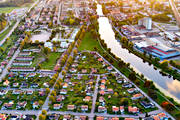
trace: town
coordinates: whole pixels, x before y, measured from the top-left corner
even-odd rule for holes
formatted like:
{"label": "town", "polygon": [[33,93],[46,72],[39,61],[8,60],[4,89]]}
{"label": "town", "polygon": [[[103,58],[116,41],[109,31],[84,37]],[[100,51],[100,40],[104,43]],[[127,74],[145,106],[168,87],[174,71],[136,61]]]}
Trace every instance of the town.
{"label": "town", "polygon": [[0,0],[0,100],[0,119],[5,120],[17,120],[21,119],[26,120],[107,120],[176,120],[180,119],[180,64],[180,47],[179,10],[180,1],[168,0],[170,1],[128,0],[117,1],[109,0],[99,0],[95,1],[91,0],[24,0]]}

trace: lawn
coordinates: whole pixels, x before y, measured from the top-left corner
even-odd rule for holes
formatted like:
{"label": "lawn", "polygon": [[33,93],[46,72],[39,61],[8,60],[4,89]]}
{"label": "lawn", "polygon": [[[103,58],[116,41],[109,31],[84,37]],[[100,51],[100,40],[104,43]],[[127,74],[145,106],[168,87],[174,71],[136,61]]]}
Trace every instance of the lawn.
{"label": "lawn", "polygon": [[14,26],[16,22],[14,20],[12,23],[7,30],[6,30],[2,33],[0,35],[0,41],[4,39],[5,37],[13,27]]}
{"label": "lawn", "polygon": [[10,13],[12,10],[20,8],[18,7],[1,7],[0,9],[0,13]]}
{"label": "lawn", "polygon": [[97,40],[93,38],[93,35],[89,32],[88,31],[85,35],[85,36],[82,41],[81,44],[78,49],[80,51],[87,50],[94,51],[94,47],[98,47],[96,48],[101,49],[99,44]]}
{"label": "lawn", "polygon": [[61,53],[57,53],[53,52],[51,53],[49,53],[48,56],[48,61],[43,62],[41,66],[42,66],[42,69],[48,69],[52,70],[56,64],[57,59],[60,57]]}

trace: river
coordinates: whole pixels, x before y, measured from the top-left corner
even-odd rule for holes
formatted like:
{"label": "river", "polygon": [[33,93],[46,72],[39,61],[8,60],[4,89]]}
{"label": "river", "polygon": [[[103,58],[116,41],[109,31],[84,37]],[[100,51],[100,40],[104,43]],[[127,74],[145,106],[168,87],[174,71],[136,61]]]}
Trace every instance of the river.
{"label": "river", "polygon": [[[154,81],[155,84],[157,88],[161,90],[164,94],[171,97],[175,100],[180,103],[180,81],[176,80],[173,80],[172,76],[170,79],[168,76],[162,76],[159,72],[159,70],[155,70],[153,66],[154,65],[150,65],[146,62],[145,64],[142,59],[138,57],[131,53],[129,53],[127,49],[122,48],[120,44],[115,38],[115,34],[109,21],[107,17],[99,17],[98,21],[99,23],[99,32],[102,40],[103,38],[105,42],[106,43],[108,48],[111,48],[111,52],[121,59],[127,63],[130,63],[131,67],[137,72],[144,75],[147,79]],[[102,6],[98,4],[97,7],[97,13],[99,16],[103,16],[102,7]]]}

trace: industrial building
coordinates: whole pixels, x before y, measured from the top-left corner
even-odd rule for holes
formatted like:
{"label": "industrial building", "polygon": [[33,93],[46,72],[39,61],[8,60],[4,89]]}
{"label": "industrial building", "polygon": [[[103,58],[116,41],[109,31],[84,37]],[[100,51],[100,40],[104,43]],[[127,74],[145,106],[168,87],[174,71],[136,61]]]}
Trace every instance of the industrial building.
{"label": "industrial building", "polygon": [[144,17],[146,18],[143,18],[138,21],[138,25],[140,26],[144,26],[147,30],[151,30],[152,28],[152,19],[148,17]]}
{"label": "industrial building", "polygon": [[143,52],[146,51],[147,53],[152,55],[152,56],[160,58],[162,60],[171,58],[175,57],[180,56],[180,52],[172,48],[168,47],[161,43],[156,39],[154,38],[150,38],[149,40],[135,43],[134,46],[138,49]]}

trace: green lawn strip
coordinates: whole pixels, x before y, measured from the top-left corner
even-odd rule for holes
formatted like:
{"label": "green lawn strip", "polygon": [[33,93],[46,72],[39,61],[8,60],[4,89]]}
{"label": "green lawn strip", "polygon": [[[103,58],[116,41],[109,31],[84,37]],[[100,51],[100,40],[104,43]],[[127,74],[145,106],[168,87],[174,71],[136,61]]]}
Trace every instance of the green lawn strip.
{"label": "green lawn strip", "polygon": [[19,7],[1,7],[0,9],[0,13],[9,13],[13,11],[15,9],[21,8]]}
{"label": "green lawn strip", "polygon": [[14,20],[12,23],[7,30],[6,30],[2,33],[0,35],[0,41],[4,39],[5,37],[13,27],[14,26],[16,22]]}
{"label": "green lawn strip", "polygon": [[58,58],[60,57],[61,53],[57,53],[54,52],[50,53],[48,55],[48,61],[46,61],[41,64],[42,69],[48,69],[52,70],[54,67]]}

